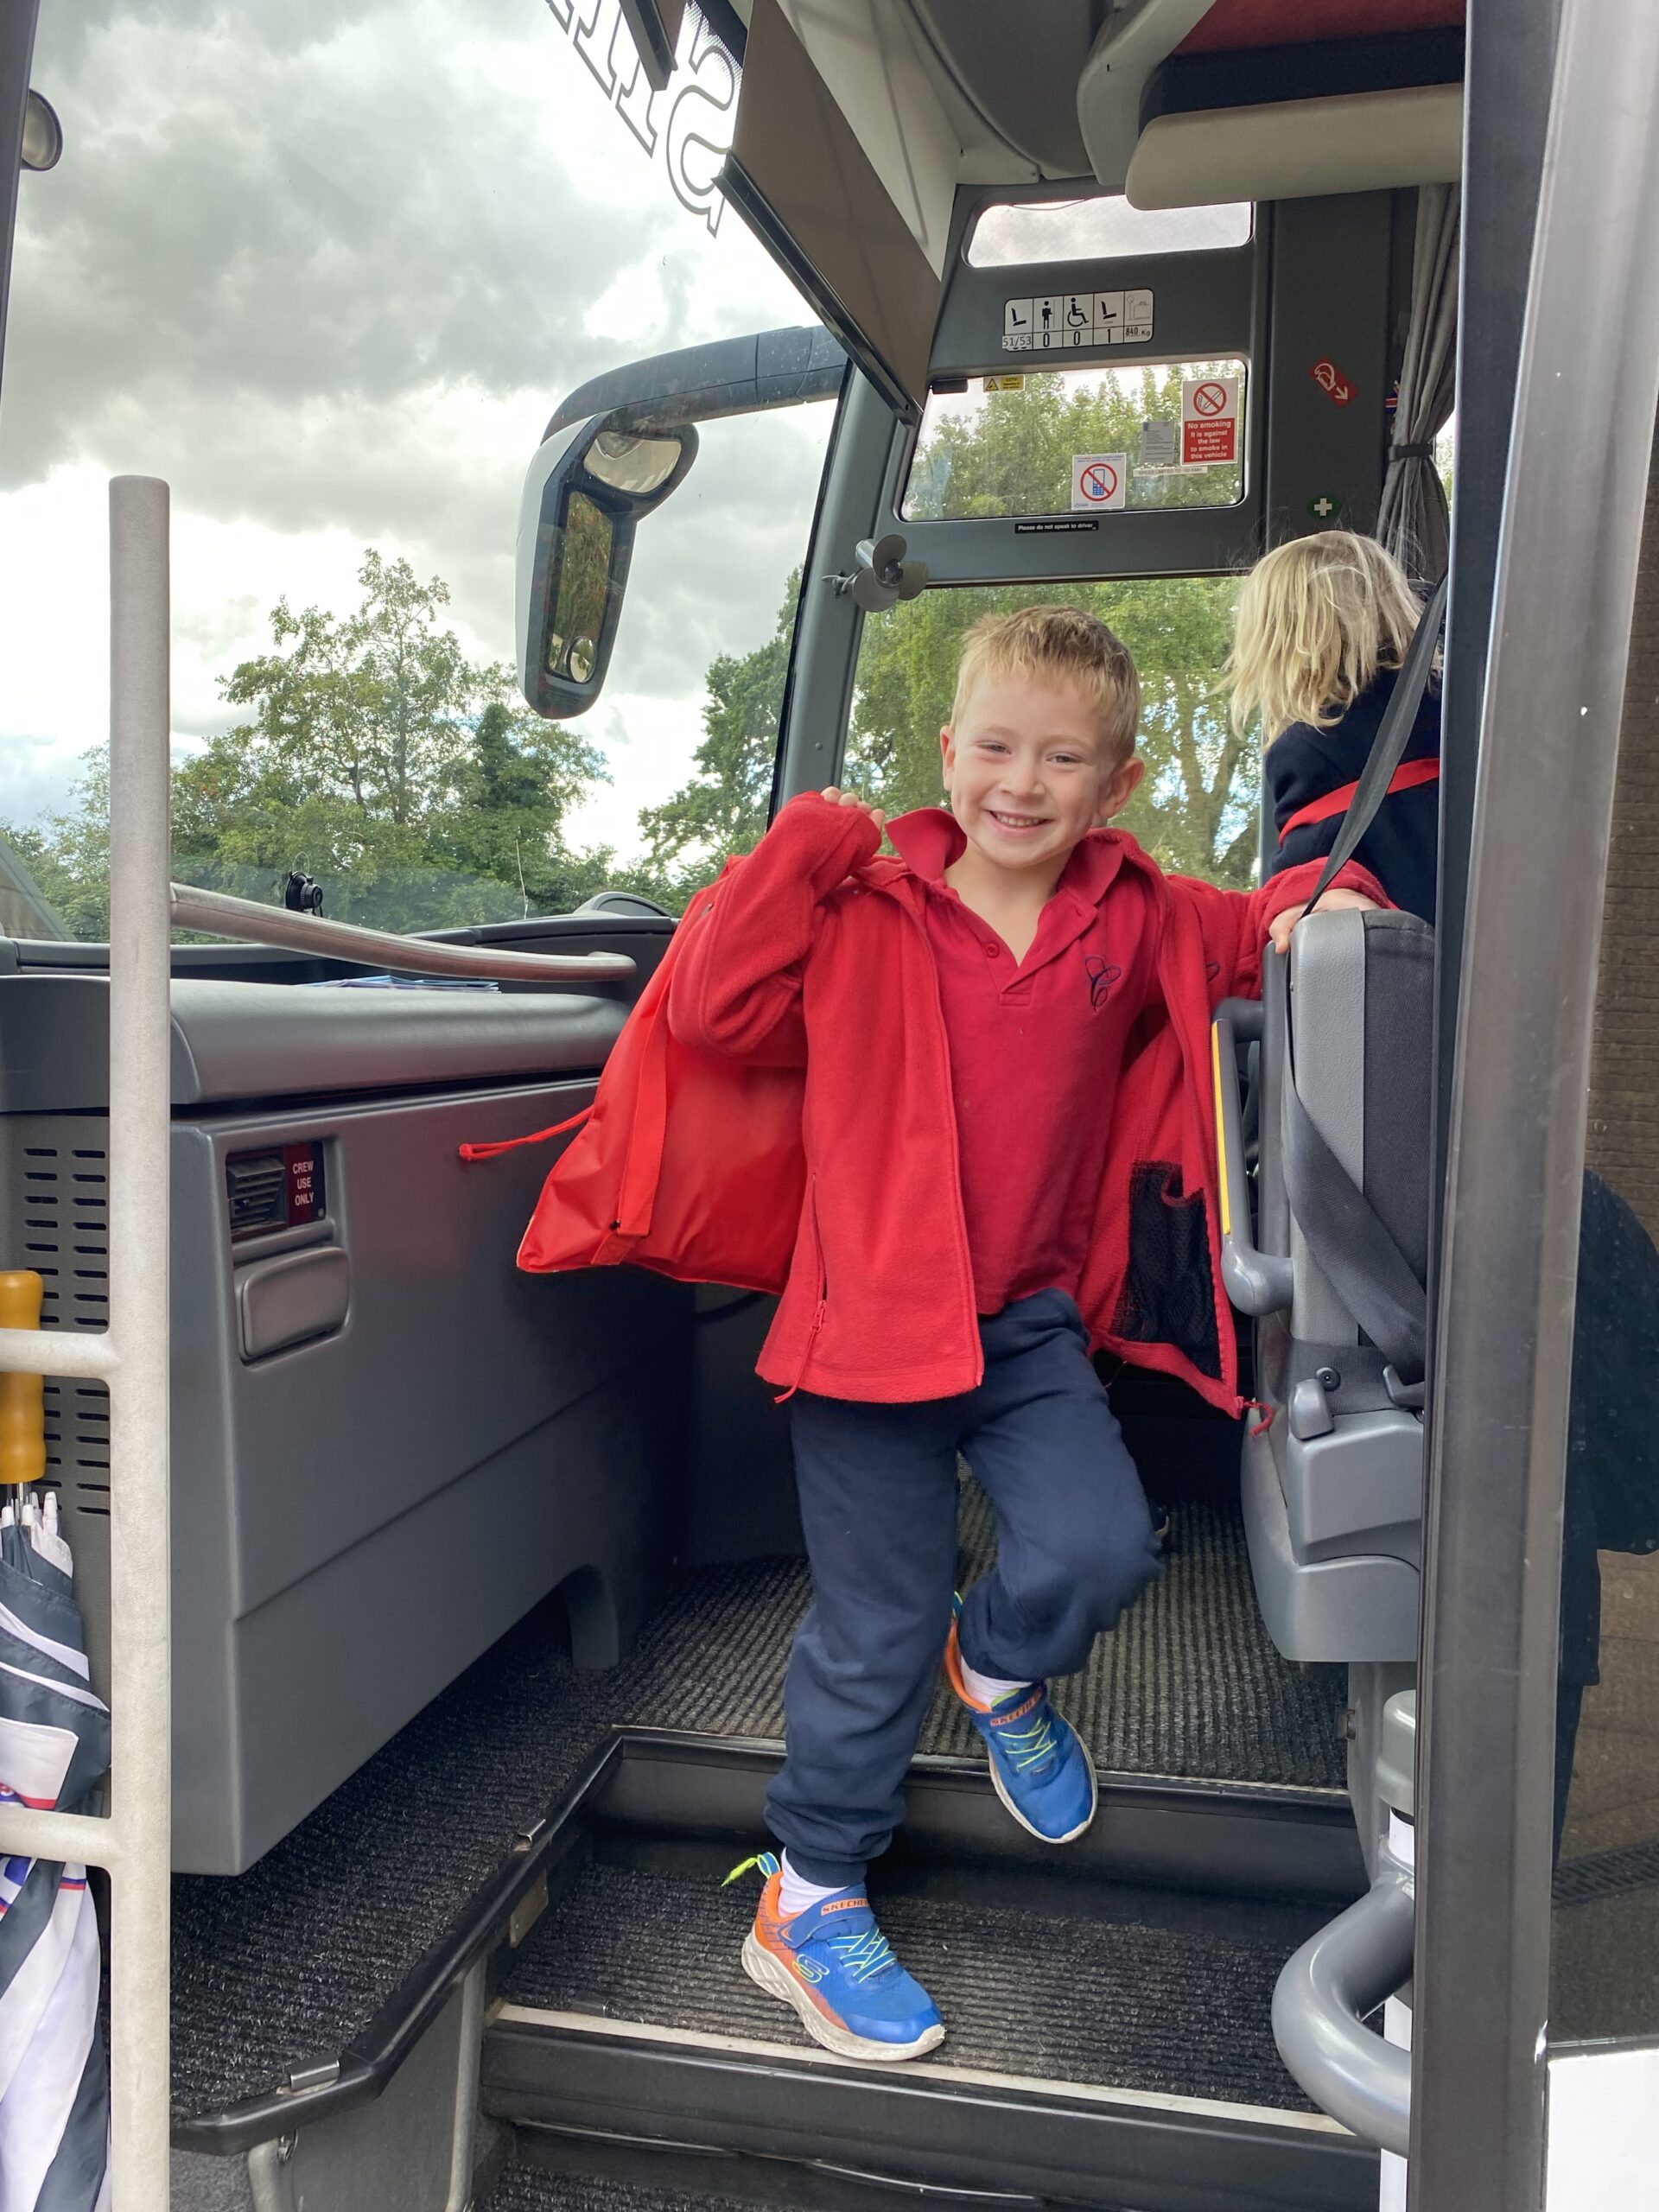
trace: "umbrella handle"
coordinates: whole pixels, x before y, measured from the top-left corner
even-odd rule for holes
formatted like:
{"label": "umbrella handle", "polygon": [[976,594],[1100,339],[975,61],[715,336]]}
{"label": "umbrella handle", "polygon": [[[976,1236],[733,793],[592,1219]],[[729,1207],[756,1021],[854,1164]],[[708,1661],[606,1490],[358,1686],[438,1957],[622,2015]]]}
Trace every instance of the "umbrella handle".
{"label": "umbrella handle", "polygon": [[[21,1487],[42,1481],[46,1467],[42,1375],[0,1372],[0,1483],[13,1490],[12,1503],[18,1504]],[[43,1288],[42,1276],[32,1270],[0,1270],[0,1326],[35,1330],[40,1327]]]}

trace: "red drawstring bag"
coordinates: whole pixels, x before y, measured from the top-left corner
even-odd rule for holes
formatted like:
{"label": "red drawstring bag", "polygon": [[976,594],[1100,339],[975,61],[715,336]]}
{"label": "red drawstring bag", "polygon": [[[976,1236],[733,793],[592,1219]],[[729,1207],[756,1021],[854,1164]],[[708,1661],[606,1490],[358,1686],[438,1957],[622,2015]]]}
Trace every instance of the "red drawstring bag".
{"label": "red drawstring bag", "polygon": [[783,1289],[796,1240],[806,1178],[802,1133],[803,1069],[765,1066],[687,1047],[672,1036],[667,1017],[667,998],[682,936],[678,931],[633,1008],[604,1067],[592,1107],[550,1128],[500,1142],[462,1145],[461,1157],[474,1161],[580,1128],[550,1170],[519,1248],[517,1264],[528,1272],[554,1272],[630,1262],[683,1281],[715,1283],[774,1293]]}

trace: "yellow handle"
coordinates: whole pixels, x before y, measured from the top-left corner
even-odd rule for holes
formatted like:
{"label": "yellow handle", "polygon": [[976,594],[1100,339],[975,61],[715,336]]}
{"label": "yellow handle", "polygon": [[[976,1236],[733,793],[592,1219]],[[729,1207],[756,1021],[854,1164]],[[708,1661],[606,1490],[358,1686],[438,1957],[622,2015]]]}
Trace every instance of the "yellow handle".
{"label": "yellow handle", "polygon": [[[0,1484],[36,1484],[44,1478],[46,1466],[42,1376],[5,1372],[0,1374]],[[0,1326],[33,1330],[40,1327],[43,1287],[41,1275],[30,1270],[0,1270]]]}

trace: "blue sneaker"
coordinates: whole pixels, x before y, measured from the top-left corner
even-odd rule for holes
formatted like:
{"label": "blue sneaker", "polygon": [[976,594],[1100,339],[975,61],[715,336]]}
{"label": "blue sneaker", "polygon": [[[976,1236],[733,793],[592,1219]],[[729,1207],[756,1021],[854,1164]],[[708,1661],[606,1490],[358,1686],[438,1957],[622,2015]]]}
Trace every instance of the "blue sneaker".
{"label": "blue sneaker", "polygon": [[957,1627],[953,1620],[946,1647],[945,1672],[954,1691],[969,1708],[972,1724],[988,1745],[991,1779],[1001,1803],[1021,1826],[1040,1840],[1058,1844],[1073,1840],[1086,1831],[1094,1819],[1098,1796],[1091,1758],[1072,1726],[1052,1707],[1046,1683],[1039,1681],[1012,1692],[988,1708],[971,1694],[963,1680]]}
{"label": "blue sneaker", "polygon": [[786,1921],[779,1912],[781,1862],[770,1852],[742,1863],[727,1881],[758,1866],[766,1878],[753,1929],[745,1940],[741,1960],[746,1973],[763,1991],[792,2006],[810,2035],[824,2048],[845,2056],[887,2062],[912,2058],[937,2047],[945,2031],[937,2007],[915,1980],[903,1969],[881,1935],[861,1886],[838,1891],[810,1910]]}

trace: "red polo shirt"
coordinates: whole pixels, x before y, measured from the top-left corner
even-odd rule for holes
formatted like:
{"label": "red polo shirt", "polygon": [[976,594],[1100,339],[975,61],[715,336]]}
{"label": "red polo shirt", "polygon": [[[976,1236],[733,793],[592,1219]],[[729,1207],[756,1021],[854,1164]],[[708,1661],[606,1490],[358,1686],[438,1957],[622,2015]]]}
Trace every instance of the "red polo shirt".
{"label": "red polo shirt", "polygon": [[1155,982],[1157,923],[1150,887],[1139,871],[1122,872],[1122,847],[1110,832],[1090,832],[1072,852],[1022,962],[942,879],[967,842],[959,825],[944,809],[923,808],[887,825],[891,843],[927,892],[926,917],[950,1050],[964,1211],[979,1313],[988,1314],[1046,1287],[1077,1294],[1117,1088],[1132,1029]]}

